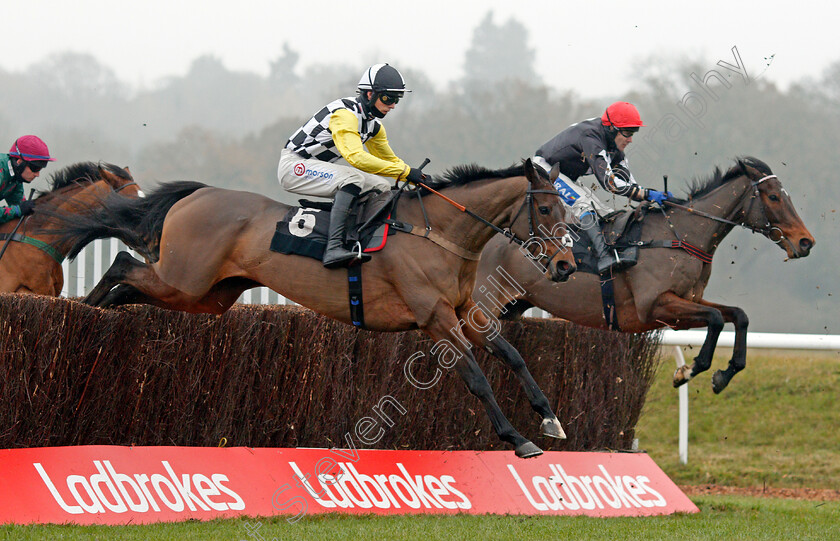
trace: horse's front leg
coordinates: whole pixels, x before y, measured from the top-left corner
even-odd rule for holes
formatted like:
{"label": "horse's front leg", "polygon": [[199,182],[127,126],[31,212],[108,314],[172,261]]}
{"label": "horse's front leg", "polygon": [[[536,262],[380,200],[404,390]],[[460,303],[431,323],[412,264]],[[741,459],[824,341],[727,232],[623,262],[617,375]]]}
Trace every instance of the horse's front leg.
{"label": "horse's front leg", "polygon": [[735,337],[733,349],[733,354],[726,370],[717,370],[712,377],[713,391],[717,394],[724,390],[736,373],[744,369],[746,365],[747,335],[747,330],[749,322],[748,316],[741,308],[717,304],[701,300],[700,303],[704,305],[717,310],[722,314],[724,321],[733,323],[735,328]]}
{"label": "horse's front leg", "polygon": [[698,374],[709,369],[719,336],[724,324],[724,318],[720,311],[712,307],[685,300],[673,293],[669,292],[662,295],[651,312],[651,319],[676,328],[683,328],[707,327],[707,334],[704,342],[692,365],[687,365],[679,368],[675,371],[673,379],[673,386],[678,387],[686,383]]}
{"label": "horse's front leg", "polygon": [[430,319],[420,328],[434,340],[436,345],[443,344],[456,350],[459,354],[454,366],[457,372],[467,385],[471,393],[480,399],[483,404],[495,431],[500,439],[513,445],[517,456],[521,458],[528,458],[541,455],[543,451],[519,433],[504,415],[498,405],[488,381],[478,365],[462,332],[454,310],[450,305],[440,300],[434,308]]}
{"label": "horse's front leg", "polygon": [[463,332],[467,339],[478,347],[486,350],[503,361],[508,367],[512,369],[520,381],[532,407],[542,418],[541,431],[546,436],[561,439],[566,439],[566,435],[548,400],[531,375],[524,360],[516,349],[498,333],[500,325],[498,319],[489,319],[477,305],[471,303],[458,310],[460,321],[464,322]]}

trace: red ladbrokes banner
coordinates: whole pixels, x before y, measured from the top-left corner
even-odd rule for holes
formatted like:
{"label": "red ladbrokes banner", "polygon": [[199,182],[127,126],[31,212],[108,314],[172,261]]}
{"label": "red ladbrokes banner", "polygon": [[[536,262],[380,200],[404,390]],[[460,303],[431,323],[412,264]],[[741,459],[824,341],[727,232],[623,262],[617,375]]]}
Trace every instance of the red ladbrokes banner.
{"label": "red ladbrokes banner", "polygon": [[290,522],[308,514],[331,512],[366,514],[438,513],[621,516],[658,515],[699,510],[646,454],[549,452],[535,459],[517,459],[512,451],[398,451],[343,449],[298,449],[83,446],[0,450],[0,523],[132,524],[193,519],[205,520],[222,517],[287,515]]}

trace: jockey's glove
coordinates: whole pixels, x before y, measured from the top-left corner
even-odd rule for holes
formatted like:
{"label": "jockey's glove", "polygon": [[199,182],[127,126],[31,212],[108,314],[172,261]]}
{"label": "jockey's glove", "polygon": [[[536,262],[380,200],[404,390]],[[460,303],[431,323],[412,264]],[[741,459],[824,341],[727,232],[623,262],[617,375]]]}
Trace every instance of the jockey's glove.
{"label": "jockey's glove", "polygon": [[655,190],[648,189],[647,198],[649,201],[658,203],[660,206],[664,204],[664,202],[674,198],[673,194],[670,192],[663,192]]}
{"label": "jockey's glove", "polygon": [[26,200],[21,202],[18,206],[20,210],[21,216],[26,216],[34,213],[34,209],[35,205],[34,201]]}
{"label": "jockey's glove", "polygon": [[420,169],[416,168],[411,168],[406,178],[407,182],[416,183],[423,181],[428,177]]}

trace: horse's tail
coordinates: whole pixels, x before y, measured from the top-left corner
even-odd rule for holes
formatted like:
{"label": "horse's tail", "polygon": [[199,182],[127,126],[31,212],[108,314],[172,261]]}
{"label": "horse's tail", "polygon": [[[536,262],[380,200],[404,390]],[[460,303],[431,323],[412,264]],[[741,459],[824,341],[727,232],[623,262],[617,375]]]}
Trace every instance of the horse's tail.
{"label": "horse's tail", "polygon": [[202,183],[191,181],[177,181],[163,184],[143,198],[127,198],[111,192],[103,201],[101,205],[76,214],[66,214],[61,217],[61,225],[57,231],[52,232],[58,236],[60,243],[70,245],[68,256],[73,259],[88,244],[96,239],[107,238],[117,238],[134,250],[151,260],[157,260],[161,233],[165,216],[174,204],[198,190],[208,186]]}

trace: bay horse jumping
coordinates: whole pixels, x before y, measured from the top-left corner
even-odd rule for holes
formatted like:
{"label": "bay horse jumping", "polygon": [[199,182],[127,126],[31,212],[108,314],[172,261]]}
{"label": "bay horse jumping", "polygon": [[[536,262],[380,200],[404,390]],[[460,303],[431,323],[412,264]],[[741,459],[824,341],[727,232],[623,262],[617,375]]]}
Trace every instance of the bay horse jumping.
{"label": "bay horse jumping", "polygon": [[[523,164],[494,172],[474,165],[456,167],[427,187],[443,192],[434,196],[425,190],[400,200],[394,219],[413,225],[416,232],[430,229],[429,238],[397,233],[364,267],[363,289],[365,328],[377,331],[404,331],[419,328],[443,349],[455,353],[454,367],[471,392],[482,401],[498,437],[514,446],[518,457],[538,456],[543,451],[518,433],[501,412],[487,380],[471,352],[470,343],[500,357],[518,376],[534,410],[542,417],[542,434],[565,439],[562,427],[518,352],[498,334],[496,325],[471,301],[479,255],[485,244],[503,227],[522,239],[538,230],[565,237],[564,209],[550,183],[537,175],[529,159]],[[277,224],[291,207],[255,193],[217,188],[194,182],[164,183],[145,199],[133,201],[113,199],[85,219],[70,216],[62,238],[73,243],[72,256],[93,239],[114,235],[154,263],[145,263],[122,251],[84,302],[101,307],[140,302],[174,310],[219,314],[228,310],[244,290],[263,285],[328,317],[350,324],[347,269],[325,269],[318,259],[272,252],[269,248]],[[546,274],[553,280],[565,279],[575,268],[572,250],[561,249],[548,258]]]}
{"label": "bay horse jumping", "polygon": [[48,181],[50,189],[34,197],[35,211],[32,215],[0,225],[0,292],[31,293],[58,297],[63,287],[64,279],[61,264],[70,249],[70,243],[60,243],[49,231],[60,215],[85,211],[90,206],[98,204],[107,192],[115,191],[126,197],[138,197],[141,193],[128,170],[106,163],[81,162],[62,168],[51,175]]}
{"label": "bay horse jumping", "polygon": [[[790,259],[806,257],[816,242],[798,215],[787,191],[765,163],[755,158],[745,157],[724,173],[718,168],[708,180],[695,180],[689,188],[688,199],[666,203],[667,210],[651,211],[643,220],[641,242],[674,240],[675,248],[653,247],[641,249],[637,265],[614,274],[614,292],[616,316],[621,331],[635,333],[667,327],[677,329],[708,327],[707,336],[693,364],[677,369],[672,382],[676,388],[710,367],[719,335],[725,323],[734,323],[735,341],[732,357],[726,370],[717,370],[712,379],[714,393],[719,393],[726,387],[734,375],[745,367],[748,318],[742,308],[709,302],[702,297],[712,270],[711,258],[717,248],[734,226],[743,226],[766,236],[784,250]],[[496,315],[517,316],[533,305],[554,315],[588,327],[606,329],[599,275],[579,272],[567,282],[555,284],[543,279],[530,262],[523,261],[516,248],[500,236],[489,242],[483,253],[478,273],[476,297],[489,289],[488,278],[500,266],[508,272],[519,288],[504,288],[495,302],[484,302]]]}

